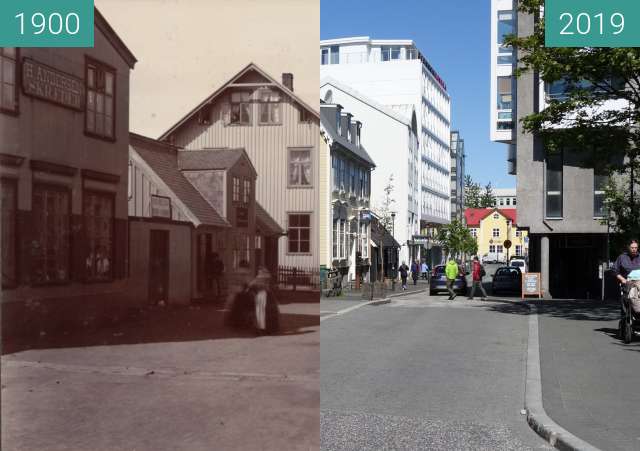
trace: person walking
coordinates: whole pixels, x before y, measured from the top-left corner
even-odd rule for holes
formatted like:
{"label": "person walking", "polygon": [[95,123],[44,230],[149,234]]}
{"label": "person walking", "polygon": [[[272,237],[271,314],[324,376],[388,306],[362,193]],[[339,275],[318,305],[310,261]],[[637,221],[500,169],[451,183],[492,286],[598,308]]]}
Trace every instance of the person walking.
{"label": "person walking", "polygon": [[425,259],[425,261],[422,262],[421,267],[422,278],[426,281],[428,281],[428,274],[429,268]]}
{"label": "person walking", "polygon": [[211,257],[211,270],[212,282],[215,283],[216,289],[216,295],[219,299],[222,295],[222,281],[224,274],[224,270],[225,270],[223,261],[220,258],[218,253],[213,253]]}
{"label": "person walking", "polygon": [[401,267],[400,265],[399,270],[399,272],[401,277],[402,283],[402,289],[405,290],[407,289],[407,280],[409,269],[409,268],[403,260]]}
{"label": "person walking", "polygon": [[419,279],[420,273],[420,268],[419,264],[417,260],[415,260],[412,264],[411,269],[413,282],[414,286],[417,285],[417,280]]}
{"label": "person walking", "polygon": [[455,281],[458,276],[460,272],[459,266],[454,259],[450,257],[445,267],[446,285],[448,291],[449,291],[450,295],[448,300],[453,300],[457,296],[453,288]]}
{"label": "person walking", "polygon": [[[640,255],[638,241],[637,239],[631,239],[629,243],[628,251],[621,254],[617,259],[613,268],[617,279],[623,287],[625,291],[629,296],[632,301],[632,306],[636,312],[640,314],[640,298],[638,298],[637,293],[640,293],[640,282],[637,278],[640,271]],[[621,304],[621,313],[624,317],[624,310]]]}
{"label": "person walking", "polygon": [[482,300],[487,300],[487,294],[483,286],[482,281],[483,277],[486,273],[484,269],[477,256],[475,256],[472,263],[472,287],[468,299],[473,300],[475,292],[477,287],[479,287],[482,294]]}

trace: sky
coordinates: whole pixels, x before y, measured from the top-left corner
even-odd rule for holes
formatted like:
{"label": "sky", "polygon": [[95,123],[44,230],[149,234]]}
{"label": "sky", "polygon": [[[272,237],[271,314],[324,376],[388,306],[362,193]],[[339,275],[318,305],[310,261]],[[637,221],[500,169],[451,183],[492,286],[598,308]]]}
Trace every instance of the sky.
{"label": "sky", "polygon": [[490,91],[490,0],[448,0],[444,1],[428,0],[321,0],[321,39],[355,36],[369,36],[374,39],[412,39],[423,54],[447,84],[452,106],[452,129],[458,129],[465,141],[466,163],[466,173],[483,186],[489,182],[496,188],[515,188],[515,177],[508,175],[506,157],[507,145],[490,141],[489,101]]}
{"label": "sky", "polygon": [[156,138],[248,64],[254,62],[279,82],[284,71],[294,73],[294,91],[310,105],[319,108],[319,0],[95,0],[95,5],[139,61],[131,73],[130,104],[130,130]]}

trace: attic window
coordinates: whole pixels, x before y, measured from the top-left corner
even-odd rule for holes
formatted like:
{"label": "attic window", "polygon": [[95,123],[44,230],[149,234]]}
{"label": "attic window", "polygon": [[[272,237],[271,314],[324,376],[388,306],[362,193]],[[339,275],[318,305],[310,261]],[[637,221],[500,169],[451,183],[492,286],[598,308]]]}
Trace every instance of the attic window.
{"label": "attic window", "polygon": [[234,124],[251,125],[251,107],[250,98],[251,96],[250,92],[244,91],[238,91],[231,94],[231,100],[230,123]]}
{"label": "attic window", "polygon": [[280,93],[269,89],[261,89],[259,93],[259,116],[260,124],[281,124],[281,104],[280,106],[281,98]]}
{"label": "attic window", "polygon": [[298,104],[299,118],[299,122],[310,123],[312,120],[312,116],[310,112],[303,106]]}
{"label": "attic window", "polygon": [[199,110],[198,115],[198,124],[203,125],[208,125],[212,122],[210,121],[211,113],[210,108],[211,107],[207,106]]}

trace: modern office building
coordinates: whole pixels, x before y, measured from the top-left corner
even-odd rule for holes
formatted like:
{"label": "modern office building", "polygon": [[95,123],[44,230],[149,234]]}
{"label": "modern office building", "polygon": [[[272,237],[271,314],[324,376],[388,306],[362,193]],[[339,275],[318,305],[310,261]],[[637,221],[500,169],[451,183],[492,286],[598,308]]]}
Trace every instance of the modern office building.
{"label": "modern office building", "polygon": [[494,206],[498,208],[507,208],[514,207],[517,205],[516,188],[494,188],[492,189],[495,201]]}
{"label": "modern office building", "polygon": [[464,217],[464,189],[465,167],[465,156],[464,139],[461,138],[459,131],[452,131],[451,134],[451,219],[456,220],[463,221]]}
{"label": "modern office building", "polygon": [[343,111],[340,104],[321,103],[321,134],[325,143],[325,151],[321,153],[323,160],[320,164],[325,173],[320,178],[330,183],[321,183],[322,208],[318,214],[323,216],[320,224],[327,224],[320,237],[321,255],[325,258],[320,263],[327,268],[337,268],[351,280],[369,281],[371,264],[371,231],[370,226],[372,217],[370,209],[371,174],[375,164],[363,146],[361,140],[362,121],[354,119],[352,113]]}
{"label": "modern office building", "polygon": [[[350,37],[320,41],[321,78],[330,77],[379,103],[411,119],[414,110],[417,119],[418,151],[409,159],[407,172],[417,179],[418,199],[413,198],[409,201],[415,205],[415,211],[398,211],[397,226],[421,230],[450,222],[451,216],[450,185],[450,98],[444,81],[418,49],[412,40],[375,40],[368,37]],[[383,166],[377,154],[371,153],[379,168]],[[409,246],[415,245],[416,241],[410,240]]]}
{"label": "modern office building", "polygon": [[387,195],[384,190],[389,184],[389,180],[393,176],[393,189],[389,196],[395,201],[389,208],[396,213],[395,224],[390,230],[401,245],[400,259],[406,261],[419,256],[420,248],[413,243],[413,237],[420,234],[420,225],[418,219],[421,209],[419,202],[421,198],[421,189],[418,176],[419,165],[416,161],[418,145],[418,130],[417,117],[414,111],[408,116],[381,104],[362,93],[330,77],[321,79],[320,95],[324,101],[334,104],[339,111],[342,107],[361,122],[360,142],[377,166],[371,174],[371,199],[370,208],[379,212]]}
{"label": "modern office building", "polygon": [[[602,224],[603,208],[603,178],[582,162],[575,152],[567,147],[561,154],[548,155],[539,136],[524,132],[520,119],[544,108],[550,97],[561,94],[561,84],[546,85],[535,73],[529,72],[510,82],[514,88],[508,93],[506,77],[518,56],[500,44],[499,37],[515,29],[520,37],[533,34],[535,18],[527,14],[516,13],[514,2],[507,0],[492,0],[492,95],[492,112],[491,135],[493,140],[510,144],[508,160],[511,173],[516,175],[518,226],[529,231],[529,270],[535,272],[541,272],[542,286],[545,292],[556,298],[595,298],[600,294],[599,266],[606,253],[606,225]],[[506,124],[507,112],[511,112],[511,131]]]}

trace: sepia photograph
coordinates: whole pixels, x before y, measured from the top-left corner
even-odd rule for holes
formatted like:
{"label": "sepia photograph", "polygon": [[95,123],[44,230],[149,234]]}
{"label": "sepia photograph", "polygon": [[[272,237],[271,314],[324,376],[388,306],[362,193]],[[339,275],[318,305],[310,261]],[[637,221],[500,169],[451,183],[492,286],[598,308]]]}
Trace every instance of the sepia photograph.
{"label": "sepia photograph", "polygon": [[1,47],[0,173],[2,184],[2,450],[163,450],[310,450],[319,448],[319,298],[320,294],[318,202],[319,76],[316,54],[319,40],[319,2],[315,0],[238,1],[222,0],[96,0],[93,19],[94,44],[90,47]]}

